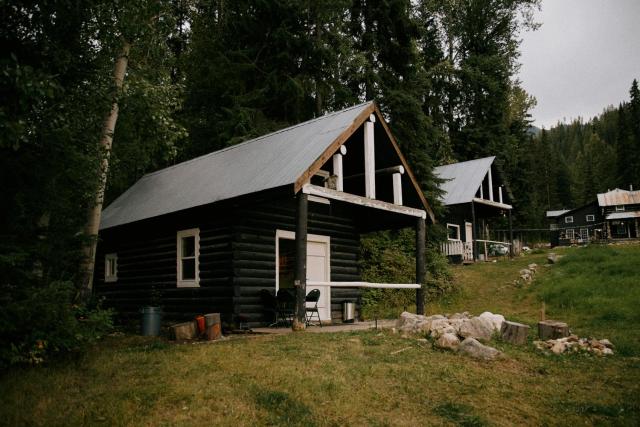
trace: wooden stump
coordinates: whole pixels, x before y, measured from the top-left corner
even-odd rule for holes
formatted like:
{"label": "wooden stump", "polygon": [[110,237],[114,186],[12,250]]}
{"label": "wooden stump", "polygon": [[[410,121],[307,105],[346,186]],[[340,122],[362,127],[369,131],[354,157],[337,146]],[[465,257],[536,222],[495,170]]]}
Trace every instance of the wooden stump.
{"label": "wooden stump", "polygon": [[558,338],[566,337],[570,335],[569,327],[566,323],[553,320],[547,320],[538,322],[538,334],[541,340],[557,339]]}
{"label": "wooden stump", "polygon": [[502,325],[501,332],[501,336],[503,340],[510,343],[519,345],[523,345],[527,343],[527,339],[530,327],[527,325],[509,321],[504,321]]}
{"label": "wooden stump", "polygon": [[193,340],[196,336],[196,330],[197,330],[195,322],[191,321],[170,326],[171,335],[173,339],[180,341],[185,340]]}

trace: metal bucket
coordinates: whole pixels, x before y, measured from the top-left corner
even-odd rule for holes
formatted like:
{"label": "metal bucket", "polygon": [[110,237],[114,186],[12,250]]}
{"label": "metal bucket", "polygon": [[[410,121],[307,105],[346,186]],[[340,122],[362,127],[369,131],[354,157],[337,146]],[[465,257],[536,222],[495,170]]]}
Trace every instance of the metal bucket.
{"label": "metal bucket", "polygon": [[343,302],[342,309],[342,318],[344,323],[353,323],[355,320],[355,303],[353,302]]}
{"label": "metal bucket", "polygon": [[142,336],[159,336],[160,334],[162,314],[162,309],[159,307],[146,306],[148,307],[143,307],[141,311],[142,315]]}

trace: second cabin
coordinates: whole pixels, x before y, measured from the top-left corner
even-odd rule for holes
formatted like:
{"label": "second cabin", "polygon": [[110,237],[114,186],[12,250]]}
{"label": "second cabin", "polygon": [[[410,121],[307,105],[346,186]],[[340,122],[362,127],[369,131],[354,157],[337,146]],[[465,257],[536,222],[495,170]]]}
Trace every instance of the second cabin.
{"label": "second cabin", "polygon": [[[261,298],[264,289],[274,294],[283,288],[295,288],[298,296],[316,288],[321,292],[318,306],[322,322],[340,321],[342,302],[359,302],[360,289],[369,287],[416,288],[419,311],[425,277],[424,262],[425,219],[434,219],[431,210],[376,104],[368,102],[269,134],[144,176],[103,211],[94,280],[95,291],[122,315],[137,316],[138,311],[154,297],[163,308],[165,318],[182,319],[201,313],[220,312],[225,322],[235,322],[240,318],[252,325],[271,323]],[[416,226],[417,246],[416,284],[379,284],[362,282],[359,270],[359,238],[361,233]]]}

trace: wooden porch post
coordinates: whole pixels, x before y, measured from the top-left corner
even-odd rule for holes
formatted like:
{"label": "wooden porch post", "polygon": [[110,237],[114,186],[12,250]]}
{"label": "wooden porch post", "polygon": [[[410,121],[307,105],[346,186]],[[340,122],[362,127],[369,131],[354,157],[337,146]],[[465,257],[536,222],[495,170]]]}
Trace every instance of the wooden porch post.
{"label": "wooden porch post", "polygon": [[295,316],[292,323],[292,328],[294,331],[299,330],[304,330],[306,323],[306,305],[305,301],[306,295],[307,249],[308,201],[308,196],[301,191],[297,195],[296,225],[295,244],[296,250],[294,284],[296,292]]}
{"label": "wooden porch post", "polygon": [[472,225],[472,233],[473,233],[471,242],[472,244],[472,251],[473,259],[474,263],[477,259],[476,240],[477,233],[476,224],[475,205],[473,201],[471,201]]}
{"label": "wooden porch post", "polygon": [[510,251],[510,258],[514,258],[514,249],[513,245],[514,245],[513,235],[512,220],[512,216],[511,209],[509,209],[508,212],[509,231]]}
{"label": "wooden porch post", "polygon": [[426,234],[426,223],[425,218],[418,218],[416,224],[416,283],[421,284],[420,288],[416,289],[416,310],[417,314],[424,315],[425,311],[424,288],[426,280],[426,273],[425,258],[426,250],[425,246]]}

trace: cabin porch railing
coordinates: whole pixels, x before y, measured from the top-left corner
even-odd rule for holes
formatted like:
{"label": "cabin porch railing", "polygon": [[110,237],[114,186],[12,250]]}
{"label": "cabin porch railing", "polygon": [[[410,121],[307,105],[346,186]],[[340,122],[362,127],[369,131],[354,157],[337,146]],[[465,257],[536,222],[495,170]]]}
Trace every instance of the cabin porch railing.
{"label": "cabin porch railing", "polygon": [[469,261],[473,260],[473,247],[471,242],[465,242],[458,240],[451,240],[446,242],[441,243],[440,249],[442,253],[446,256],[461,256],[464,261]]}
{"label": "cabin porch railing", "polygon": [[308,280],[306,285],[317,286],[344,287],[353,288],[365,288],[388,289],[417,289],[421,288],[421,284],[401,284],[379,283],[375,283],[359,281],[349,282],[334,282],[314,281]]}

